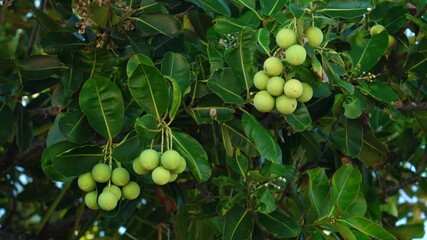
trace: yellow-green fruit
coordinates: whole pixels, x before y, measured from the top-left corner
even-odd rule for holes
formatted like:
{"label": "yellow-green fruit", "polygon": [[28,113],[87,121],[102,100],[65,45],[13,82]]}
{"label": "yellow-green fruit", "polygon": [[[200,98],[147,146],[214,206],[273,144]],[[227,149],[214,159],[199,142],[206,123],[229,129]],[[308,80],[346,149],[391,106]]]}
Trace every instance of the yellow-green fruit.
{"label": "yellow-green fruit", "polygon": [[323,34],[321,30],[319,28],[315,27],[308,27],[305,32],[305,36],[308,40],[307,44],[308,43],[311,47],[319,47],[323,40]]}
{"label": "yellow-green fruit", "polygon": [[186,165],[186,160],[181,156],[180,160],[180,164],[179,164],[178,168],[172,171],[171,172],[171,173],[178,174],[179,174],[185,171],[187,164]]}
{"label": "yellow-green fruit", "polygon": [[139,160],[139,158],[136,158],[133,162],[133,170],[139,175],[144,175],[150,172],[149,171],[149,170],[144,169],[141,164]]}
{"label": "yellow-green fruit", "polygon": [[163,153],[161,156],[161,165],[168,170],[174,170],[178,168],[181,162],[181,155],[176,151],[171,149],[164,152]]}
{"label": "yellow-green fruit", "polygon": [[96,184],[90,172],[86,173],[85,173],[79,176],[78,181],[78,185],[81,190],[87,192],[89,192],[95,189],[95,186]]}
{"label": "yellow-green fruit", "polygon": [[91,173],[94,180],[99,183],[104,183],[108,181],[110,179],[111,175],[111,170],[109,166],[107,164],[103,163],[98,163],[92,168],[92,172]]}
{"label": "yellow-green fruit", "polygon": [[169,182],[172,182],[176,180],[178,175],[178,174],[171,173],[170,176]]}
{"label": "yellow-green fruit", "polygon": [[283,94],[283,89],[285,84],[285,80],[283,78],[279,77],[274,77],[270,78],[267,84],[267,90],[270,95],[274,96],[278,96],[282,94]]}
{"label": "yellow-green fruit", "polygon": [[253,103],[256,109],[261,112],[269,112],[273,110],[275,101],[273,97],[265,90],[264,90],[257,93],[256,94],[253,100]]}
{"label": "yellow-green fruit", "polygon": [[275,57],[270,57],[264,62],[263,66],[265,73],[269,76],[276,76],[280,75],[283,71],[283,64],[279,58]]}
{"label": "yellow-green fruit", "polygon": [[124,168],[123,167],[120,167],[113,169],[111,179],[114,185],[120,186],[124,186],[125,185],[129,182],[130,176],[129,172]]}
{"label": "yellow-green fruit", "polygon": [[299,80],[295,79],[291,79],[287,81],[284,86],[284,91],[285,95],[291,98],[297,98],[301,96],[303,92],[303,85]]}
{"label": "yellow-green fruit", "polygon": [[113,193],[115,195],[117,200],[120,200],[122,195],[121,189],[117,186],[116,185],[112,185],[108,186],[108,185],[104,187],[103,192],[109,191]]}
{"label": "yellow-green fruit", "polygon": [[153,182],[157,184],[158,185],[164,185],[169,182],[170,178],[170,174],[169,170],[168,170],[163,167],[160,166],[156,168],[152,171],[152,178]]}
{"label": "yellow-green fruit", "polygon": [[262,71],[258,71],[254,76],[253,81],[256,88],[260,90],[265,90],[267,85],[267,83],[270,77],[266,74],[264,70],[260,70]]}
{"label": "yellow-green fruit", "polygon": [[305,61],[306,57],[306,50],[300,45],[294,45],[290,47],[285,51],[285,53],[287,62],[291,64],[292,65],[298,65],[302,64]]}
{"label": "yellow-green fruit", "polygon": [[297,37],[293,30],[284,28],[279,31],[276,36],[276,42],[278,46],[282,48],[286,48],[296,43],[297,39]]}
{"label": "yellow-green fruit", "polygon": [[311,86],[307,83],[302,83],[303,87],[303,91],[301,96],[297,98],[297,101],[304,103],[310,101],[313,95],[313,90]]}
{"label": "yellow-green fruit", "polygon": [[123,197],[130,200],[136,199],[139,196],[140,192],[140,188],[138,184],[136,182],[130,181],[128,184],[122,187]]}
{"label": "yellow-green fruit", "polygon": [[390,35],[388,35],[388,44],[387,48],[392,48],[393,47],[395,43],[395,39],[394,36]]}
{"label": "yellow-green fruit", "polygon": [[109,191],[105,191],[100,194],[98,198],[98,204],[100,208],[106,211],[110,211],[114,209],[117,205],[118,201],[116,196],[115,196],[113,192]]}
{"label": "yellow-green fruit", "polygon": [[378,25],[374,25],[370,30],[370,35],[373,36],[378,34],[385,30],[385,27],[383,25],[377,24]]}
{"label": "yellow-green fruit", "polygon": [[85,196],[84,200],[87,207],[93,210],[95,210],[99,209],[99,207],[97,203],[97,199],[98,195],[97,196],[97,191],[92,191],[88,193]]}
{"label": "yellow-green fruit", "polygon": [[143,151],[142,151],[139,157],[139,161],[140,161],[142,167],[147,170],[151,170],[155,168],[159,165],[160,160],[159,153],[156,151],[152,149],[147,149]]}
{"label": "yellow-green fruit", "polygon": [[285,114],[290,114],[294,112],[297,106],[297,100],[293,98],[290,98],[285,95],[282,95],[277,98],[276,99],[276,108],[280,113]]}

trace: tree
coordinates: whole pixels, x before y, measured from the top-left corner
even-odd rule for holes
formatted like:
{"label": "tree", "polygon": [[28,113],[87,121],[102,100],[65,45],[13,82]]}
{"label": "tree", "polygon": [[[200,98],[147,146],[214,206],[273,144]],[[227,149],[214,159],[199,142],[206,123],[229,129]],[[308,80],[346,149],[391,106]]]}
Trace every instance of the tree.
{"label": "tree", "polygon": [[47,1],[2,0],[0,4],[0,99],[1,239],[71,239],[100,237],[142,239],[407,239],[423,237],[427,186],[425,166],[426,160],[427,105],[426,100],[427,5],[420,1],[365,1],[205,0]]}

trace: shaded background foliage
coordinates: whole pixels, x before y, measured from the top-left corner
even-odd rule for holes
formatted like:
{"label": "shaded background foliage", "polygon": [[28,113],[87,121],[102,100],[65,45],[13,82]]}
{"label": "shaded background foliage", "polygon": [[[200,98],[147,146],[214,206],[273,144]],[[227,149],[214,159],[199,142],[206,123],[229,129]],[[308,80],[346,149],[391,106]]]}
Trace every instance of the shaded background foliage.
{"label": "shaded background foliage", "polygon": [[[0,239],[70,239],[74,238],[189,239],[410,239],[423,237],[427,187],[425,164],[427,158],[425,133],[427,129],[426,78],[427,27],[426,1],[351,1],[219,0],[162,0],[95,1],[84,7],[85,1],[50,1],[2,0],[0,15],[0,188]],[[112,156],[131,170],[132,160],[154,140],[154,148],[159,148],[161,127],[170,124],[173,145],[187,160],[188,170],[175,182],[162,187],[155,186],[149,178],[132,175],[132,179],[141,184],[142,194],[137,200],[123,201],[112,213],[87,210],[82,200],[84,195],[73,180],[103,158],[102,146],[114,142]],[[275,47],[274,36],[281,27],[294,28],[302,44],[304,29],[312,25],[320,27],[325,35],[324,43],[316,50],[305,44],[308,57],[304,65],[294,66],[285,63],[286,73],[311,84],[314,89],[314,99],[299,106],[295,113],[285,116],[274,113],[258,113],[251,104],[253,76],[268,56],[283,54]],[[388,31],[369,37],[369,28],[381,23]],[[396,44],[391,48],[387,48],[388,34],[395,36]]]}

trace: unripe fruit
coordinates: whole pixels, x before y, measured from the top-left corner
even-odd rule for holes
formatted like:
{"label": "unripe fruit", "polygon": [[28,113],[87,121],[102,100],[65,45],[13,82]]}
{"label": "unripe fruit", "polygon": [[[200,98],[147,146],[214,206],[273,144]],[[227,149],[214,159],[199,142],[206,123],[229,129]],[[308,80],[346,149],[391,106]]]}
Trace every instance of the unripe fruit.
{"label": "unripe fruit", "polygon": [[265,90],[267,85],[267,83],[270,77],[266,74],[264,70],[260,70],[262,71],[258,71],[254,76],[253,81],[256,88],[260,90]]}
{"label": "unripe fruit", "polygon": [[139,160],[139,158],[136,158],[133,162],[133,169],[135,172],[136,173],[140,175],[144,175],[148,173],[150,171],[145,169],[144,169],[141,164]]}
{"label": "unripe fruit", "polygon": [[303,91],[301,96],[297,98],[297,101],[304,103],[310,101],[313,95],[313,90],[311,86],[307,83],[302,83],[303,87]]}
{"label": "unripe fruit", "polygon": [[95,210],[99,209],[99,207],[97,203],[97,199],[98,195],[97,196],[97,191],[92,191],[88,193],[85,196],[84,200],[87,207],[93,210]]}
{"label": "unripe fruit", "polygon": [[276,76],[280,75],[283,71],[283,64],[279,58],[275,57],[270,57],[266,60],[265,61],[263,66],[265,73],[269,76]]}
{"label": "unripe fruit", "polygon": [[186,160],[181,156],[180,160],[180,164],[179,164],[178,168],[172,171],[171,172],[171,173],[178,174],[179,174],[185,171],[187,164],[186,165]]}
{"label": "unripe fruit", "polygon": [[370,35],[373,36],[378,34],[385,30],[385,27],[383,25],[377,24],[378,25],[374,25],[370,30]]}
{"label": "unripe fruit", "polygon": [[274,77],[270,78],[267,84],[267,90],[270,95],[274,96],[278,96],[282,94],[283,94],[283,89],[285,84],[285,80],[283,78],[279,77]]}
{"label": "unripe fruit", "polygon": [[284,28],[279,31],[276,36],[276,42],[278,46],[282,48],[286,48],[296,43],[297,39],[297,37],[295,33],[290,29],[288,29]]}
{"label": "unripe fruit", "polygon": [[269,112],[273,110],[275,101],[273,97],[265,90],[258,92],[255,96],[253,100],[253,103],[256,109],[261,112]]}
{"label": "unripe fruit", "polygon": [[118,186],[123,186],[127,184],[129,182],[130,176],[129,172],[124,168],[122,167],[117,167],[119,168],[115,168],[112,172],[112,176],[111,179],[113,183],[114,184]]}
{"label": "unripe fruit", "polygon": [[81,190],[87,192],[89,192],[95,189],[95,186],[96,184],[90,172],[86,173],[85,173],[79,176],[78,181],[78,185]]}
{"label": "unripe fruit", "polygon": [[319,47],[323,40],[323,35],[322,31],[319,28],[315,27],[308,27],[305,32],[305,36],[308,40],[308,45],[310,45],[312,47]]}
{"label": "unripe fruit", "polygon": [[117,205],[118,201],[115,195],[110,191],[105,191],[100,194],[98,198],[98,204],[100,208],[106,211],[110,211],[114,209]]}
{"label": "unripe fruit", "polygon": [[164,167],[158,166],[160,167],[155,168],[152,173],[152,178],[153,182],[157,184],[158,185],[164,185],[169,182],[170,178],[170,172],[166,169]]}
{"label": "unripe fruit", "polygon": [[99,183],[103,183],[108,181],[110,179],[111,175],[111,170],[109,166],[107,164],[103,163],[97,163],[92,169],[92,176],[95,181]]}
{"label": "unripe fruit", "polygon": [[109,191],[113,193],[118,201],[121,199],[122,194],[121,190],[118,186],[114,185],[110,185],[109,187],[108,185],[104,187],[103,192]]}
{"label": "unripe fruit", "polygon": [[159,164],[160,159],[159,154],[158,152],[152,149],[147,149],[143,151],[142,151],[139,157],[140,162],[142,167],[147,170],[151,170],[157,167]]}
{"label": "unripe fruit", "polygon": [[387,48],[392,48],[393,47],[395,43],[395,39],[394,36],[390,35],[388,35],[388,44]]}
{"label": "unripe fruit", "polygon": [[297,102],[296,99],[287,97],[286,95],[282,95],[277,98],[276,99],[276,108],[280,113],[285,114],[290,114],[294,112],[297,106]]}
{"label": "unripe fruit", "polygon": [[178,175],[178,174],[171,173],[170,176],[169,182],[172,182],[176,180]]}
{"label": "unripe fruit", "polygon": [[284,91],[285,95],[291,98],[297,98],[301,96],[303,92],[303,85],[299,80],[295,79],[291,79],[287,81],[284,86]]}
{"label": "unripe fruit", "polygon": [[122,187],[123,197],[130,200],[136,199],[139,196],[140,192],[140,188],[138,184],[136,182],[130,181],[128,184]]}
{"label": "unripe fruit", "polygon": [[294,45],[290,47],[285,51],[286,59],[291,65],[299,65],[303,63],[305,61],[306,57],[306,50],[300,45]]}
{"label": "unripe fruit", "polygon": [[177,151],[171,149],[164,152],[163,153],[161,156],[161,165],[168,170],[174,170],[178,168],[180,164],[181,156]]}

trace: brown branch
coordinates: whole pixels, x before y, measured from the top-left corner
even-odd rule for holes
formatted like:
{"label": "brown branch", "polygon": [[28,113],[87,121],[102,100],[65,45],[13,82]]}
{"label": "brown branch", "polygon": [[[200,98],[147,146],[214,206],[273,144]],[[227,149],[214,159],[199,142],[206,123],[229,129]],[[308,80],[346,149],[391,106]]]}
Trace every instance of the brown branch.
{"label": "brown branch", "polygon": [[7,8],[11,6],[13,2],[13,0],[4,0],[3,3],[3,5],[0,12],[0,25],[2,25],[4,21],[4,16],[5,18]]}
{"label": "brown branch", "polygon": [[30,149],[23,153],[20,153],[18,147],[13,143],[10,145],[6,153],[7,154],[0,155],[0,175],[4,175],[5,173],[13,168],[18,165],[29,160],[34,159],[40,159],[41,153],[42,155],[43,150],[46,146],[45,139],[37,141],[31,145]]}
{"label": "brown branch", "polygon": [[408,103],[399,103],[394,106],[399,110],[403,112],[420,111],[427,111],[427,102],[412,102]]}
{"label": "brown branch", "polygon": [[415,175],[407,179],[401,181],[399,184],[388,187],[383,191],[387,194],[396,191],[405,187],[409,185],[411,185],[417,183],[420,179],[421,178],[417,175]]}
{"label": "brown branch", "polygon": [[39,116],[45,118],[49,116],[55,116],[59,114],[61,110],[60,108],[54,107],[47,107],[43,108],[39,108],[29,109],[28,112],[30,117],[37,117]]}
{"label": "brown branch", "polygon": [[[427,10],[427,3],[413,16],[417,18],[418,18],[422,16]],[[405,30],[412,24],[412,20],[408,20],[402,28],[404,30]]]}
{"label": "brown branch", "polygon": [[[27,56],[31,56],[33,51],[34,46],[36,42],[37,37],[39,34],[40,27],[39,24],[36,23],[33,27],[28,43],[27,54]],[[42,11],[45,9],[47,0],[41,0],[40,5],[40,10]]]}

